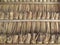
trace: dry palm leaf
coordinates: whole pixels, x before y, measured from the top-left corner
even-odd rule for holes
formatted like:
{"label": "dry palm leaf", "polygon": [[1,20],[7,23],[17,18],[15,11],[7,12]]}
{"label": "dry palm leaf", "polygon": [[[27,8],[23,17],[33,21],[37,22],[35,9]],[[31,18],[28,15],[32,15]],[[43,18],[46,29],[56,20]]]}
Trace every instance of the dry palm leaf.
{"label": "dry palm leaf", "polygon": [[[55,22],[51,22],[51,33],[55,33],[56,29],[55,31]],[[55,17],[54,12],[53,14],[52,12],[51,18],[53,21]]]}
{"label": "dry palm leaf", "polygon": [[14,5],[15,12],[16,11],[18,11],[18,7],[20,7],[18,5]]}
{"label": "dry palm leaf", "polygon": [[[7,31],[8,33],[12,33],[12,31],[13,23],[11,22],[9,22]],[[13,18],[13,11],[11,11],[10,14],[10,18],[8,19],[12,20]]]}
{"label": "dry palm leaf", "polygon": [[[53,4],[51,6],[51,11],[55,11],[55,8]],[[54,2],[54,0],[51,0],[51,2]],[[53,9],[53,7],[54,7],[54,8]]]}
{"label": "dry palm leaf", "polygon": [[[57,34],[59,31],[58,22],[56,22],[56,27],[55,27]],[[60,13],[55,13],[56,16],[55,19],[58,20],[59,14]]]}
{"label": "dry palm leaf", "polygon": [[[47,11],[50,11],[51,9],[51,5],[49,3],[47,6]],[[46,0],[49,2],[50,2],[50,0]]]}
{"label": "dry palm leaf", "polygon": [[42,0],[39,1],[42,2]]}
{"label": "dry palm leaf", "polygon": [[[17,25],[18,27],[17,22],[14,22],[13,25],[14,26],[13,29],[14,33],[16,33],[20,31],[18,30],[17,29]],[[18,20],[18,16],[19,16],[18,12],[14,12],[14,13],[13,17],[14,15],[13,19]]]}
{"label": "dry palm leaf", "polygon": [[20,4],[18,9],[20,10],[17,11],[21,11],[22,9],[22,4]]}
{"label": "dry palm leaf", "polygon": [[7,0],[2,0],[5,2],[7,2]]}
{"label": "dry palm leaf", "polygon": [[15,0],[17,2],[20,0]]}
{"label": "dry palm leaf", "polygon": [[[24,38],[26,37],[23,38],[24,35],[23,34],[25,33],[26,29],[26,22],[18,22],[21,24],[20,27],[21,25],[20,30],[21,35],[20,33],[19,35],[19,43],[24,43]],[[23,20],[23,16],[24,18],[25,20],[27,15],[25,15],[21,13],[20,14],[19,18]]]}
{"label": "dry palm leaf", "polygon": [[[11,33],[12,31],[16,33],[17,32],[19,32],[19,35],[10,36],[12,35],[7,36],[7,43],[12,43],[13,40],[13,43],[18,43],[18,37],[19,39],[19,43],[30,43],[31,40],[31,43],[36,43],[36,39],[37,41],[37,43],[55,43],[56,39],[56,35],[52,35],[51,37],[51,41],[50,38],[50,34],[41,34],[43,32],[44,33],[44,32],[49,33],[50,33],[51,30],[51,33],[59,32],[58,22],[50,22],[52,23],[48,22],[38,22],[40,21],[36,22],[31,22],[27,21],[29,22],[20,22],[16,23],[18,22],[11,23],[13,22],[6,23],[2,24],[4,23],[0,23],[0,32],[5,32],[7,30],[8,33]],[[13,20],[14,19],[18,20],[17,19],[21,20],[19,19],[24,20],[28,20],[26,19],[31,20],[37,20],[35,19],[40,20],[41,18],[45,20],[46,19],[50,19],[50,16],[52,20],[53,19],[54,21],[54,19],[58,20],[59,14],[55,12],[55,13],[50,14],[49,12],[44,12],[44,11],[48,10],[46,11],[51,11],[49,10],[54,11],[58,11],[57,5],[48,5],[50,4],[47,5],[43,4],[45,5],[40,4],[40,5],[35,4],[37,5],[31,4],[33,5],[27,4],[28,5],[22,4],[21,3],[18,7],[18,5],[12,5],[14,4],[10,5],[4,5],[0,7],[2,11],[3,11],[5,12],[0,12],[0,19],[8,19]],[[17,1],[23,2],[30,1],[34,2],[38,2],[38,0],[1,0],[3,2],[11,2],[9,1],[14,2],[19,2]],[[0,43],[5,43],[5,40],[4,38],[6,37],[2,38],[4,36],[0,36],[1,40],[0,38]],[[51,2],[49,1],[54,2],[54,1],[57,2],[57,0],[48,0],[50,1],[46,0],[39,0],[41,2],[48,2],[46,1]],[[58,37],[58,44],[60,42],[60,40],[59,42],[60,37]],[[38,35],[34,32],[39,32],[38,34],[40,35]],[[30,32],[31,30],[32,34],[28,32]],[[7,12],[8,10],[9,7],[9,12]],[[38,12],[39,11],[43,11],[42,12]],[[42,32],[40,33],[39,31],[40,31]],[[36,12],[34,11],[38,11]],[[38,36],[38,40],[37,39]],[[4,41],[2,41],[3,39]]]}
{"label": "dry palm leaf", "polygon": [[20,34],[19,35],[19,43],[28,43],[27,40],[28,36],[27,38],[28,34],[22,34],[24,35]]}
{"label": "dry palm leaf", "polygon": [[[18,22],[18,28],[16,29],[20,30],[19,39],[19,43],[25,43],[23,41],[22,30],[22,25],[23,23],[22,22]],[[22,20],[23,18],[23,14],[21,12],[19,15],[19,19]]]}
{"label": "dry palm leaf", "polygon": [[36,33],[32,33],[34,34],[31,34],[31,42],[32,44],[36,44],[36,41],[38,36],[36,36]]}
{"label": "dry palm leaf", "polygon": [[9,11],[17,11],[15,9],[15,5],[14,4],[10,4],[12,5],[9,5]]}
{"label": "dry palm leaf", "polygon": [[[10,8],[10,12],[9,19],[12,20],[13,20],[13,7],[15,6],[11,5],[8,7],[10,7],[9,10]],[[9,22],[7,31],[8,33],[12,33],[13,29],[12,31],[13,23],[11,22]]]}
{"label": "dry palm leaf", "polygon": [[35,7],[35,11],[38,11],[39,9],[39,7],[37,6],[40,6],[36,4]]}
{"label": "dry palm leaf", "polygon": [[[36,29],[36,22],[32,22],[32,26],[31,31],[33,34]],[[36,20],[36,13],[35,11],[32,15],[32,20]]]}
{"label": "dry palm leaf", "polygon": [[38,38],[36,39],[38,39],[37,43],[40,44],[44,43],[45,37],[46,37],[45,34],[43,34],[39,32]]}
{"label": "dry palm leaf", "polygon": [[0,10],[2,10],[2,5],[0,5]]}
{"label": "dry palm leaf", "polygon": [[49,43],[55,43],[55,38],[56,40],[55,36],[57,36],[53,34],[52,36],[51,34],[51,38]]}
{"label": "dry palm leaf", "polygon": [[[46,11],[47,9],[46,5],[47,6],[48,5],[44,4],[43,7],[43,11]],[[46,1],[48,0],[44,0],[45,3]]]}
{"label": "dry palm leaf", "polygon": [[11,2],[11,0],[7,0],[7,2]]}
{"label": "dry palm leaf", "polygon": [[21,44],[25,43],[23,41],[23,35],[21,34],[19,34],[19,43],[23,43]]}
{"label": "dry palm leaf", "polygon": [[43,5],[41,4],[37,7],[39,7],[39,11],[43,11]]}
{"label": "dry palm leaf", "polygon": [[25,11],[29,11],[30,13],[30,4],[26,4],[25,6],[25,8],[26,6]]}
{"label": "dry palm leaf", "polygon": [[[46,32],[46,22],[41,22],[41,30],[43,33]],[[43,20],[46,19],[46,12],[44,12],[46,9],[46,5],[43,5],[43,10],[42,14],[43,12],[42,18]],[[46,2],[46,0],[43,1]]]}
{"label": "dry palm leaf", "polygon": [[0,43],[6,43],[6,35],[0,35]]}
{"label": "dry palm leaf", "polygon": [[[47,26],[47,33],[45,38],[44,43],[49,43],[50,35],[50,22],[46,22]],[[48,11],[47,18],[48,19],[50,19],[50,15]]]}
{"label": "dry palm leaf", "polygon": [[[20,32],[21,30],[22,22],[18,22],[17,27],[17,31]],[[18,19],[21,20],[22,20],[23,16],[21,12],[18,14]],[[21,11],[22,5],[20,3],[19,7],[19,11]]]}
{"label": "dry palm leaf", "polygon": [[22,2],[22,0],[19,1]]}
{"label": "dry palm leaf", "polygon": [[26,5],[24,3],[22,6],[22,10],[23,12],[26,11]]}
{"label": "dry palm leaf", "polygon": [[51,0],[47,0],[47,2],[51,2]]}
{"label": "dry palm leaf", "polygon": [[[39,32],[41,27],[41,23],[40,22],[36,22],[36,32]],[[42,15],[42,12],[38,12],[37,19],[38,20],[40,20]]]}
{"label": "dry palm leaf", "polygon": [[[17,30],[16,28],[17,32],[19,32],[21,31],[21,28],[22,22],[18,22],[17,26]],[[17,14],[20,16],[18,16],[20,21],[22,18],[22,14],[21,13]]]}
{"label": "dry palm leaf", "polygon": [[[24,27],[22,29],[24,34],[26,31],[26,26],[27,26],[26,22],[23,22],[22,26]],[[23,16],[23,20],[27,20],[27,13],[24,13]]]}
{"label": "dry palm leaf", "polygon": [[[27,30],[26,28],[27,32],[30,32],[31,28],[31,23],[33,23],[28,21],[27,24]],[[27,19],[30,20],[32,19],[32,12],[30,11],[28,16],[27,14]]]}
{"label": "dry palm leaf", "polygon": [[35,11],[35,5],[33,3],[30,8],[31,11]]}
{"label": "dry palm leaf", "polygon": [[[46,22],[41,22],[41,32],[44,32],[42,33],[46,32]],[[46,19],[46,12],[44,12],[42,16],[42,20]]]}
{"label": "dry palm leaf", "polygon": [[50,34],[46,34],[44,41],[45,44],[48,44],[50,39]]}
{"label": "dry palm leaf", "polygon": [[11,39],[13,39],[12,36],[13,35],[7,35],[7,43],[12,43],[13,40]]}
{"label": "dry palm leaf", "polygon": [[[5,29],[3,26],[3,23],[0,22],[0,33],[3,32],[5,32],[4,28]],[[2,12],[0,12],[0,19],[3,20],[4,18],[4,13]]]}
{"label": "dry palm leaf", "polygon": [[[46,22],[47,26],[47,33],[50,33],[50,22]],[[49,20],[51,16],[49,12],[47,12],[47,19]]]}
{"label": "dry palm leaf", "polygon": [[[9,12],[5,12],[4,19],[8,20],[9,18]],[[5,24],[4,22],[4,27],[6,31],[7,34],[8,25],[7,21]],[[4,6],[8,9],[9,7],[9,5]],[[7,9],[6,11],[8,11]]]}
{"label": "dry palm leaf", "polygon": [[57,41],[59,45],[60,41],[60,35],[58,35],[58,41]]}
{"label": "dry palm leaf", "polygon": [[[7,33],[8,25],[7,21],[6,23],[4,23],[5,32]],[[3,19],[7,18],[6,19],[10,18],[9,17],[9,12],[4,16],[7,16]]]}
{"label": "dry palm leaf", "polygon": [[25,43],[26,43],[30,44],[31,36],[31,34],[29,33],[27,33],[27,38],[26,36]]}
{"label": "dry palm leaf", "polygon": [[12,38],[13,42],[14,43],[18,43],[18,35],[13,35],[13,40]]}

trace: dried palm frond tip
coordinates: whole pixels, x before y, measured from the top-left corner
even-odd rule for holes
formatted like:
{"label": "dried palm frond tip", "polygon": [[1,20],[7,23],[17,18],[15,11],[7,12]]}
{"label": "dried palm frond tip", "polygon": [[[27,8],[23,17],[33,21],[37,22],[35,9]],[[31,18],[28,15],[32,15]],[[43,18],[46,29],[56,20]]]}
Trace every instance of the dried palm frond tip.
{"label": "dried palm frond tip", "polygon": [[[1,23],[0,21],[0,43],[28,43],[28,44],[32,43],[36,44],[37,43],[41,44],[42,43],[60,43],[60,34],[59,36],[60,32],[60,22],[47,22],[41,21],[43,22],[39,21],[34,21],[36,22],[32,21],[27,21],[23,22],[5,22]],[[2,5],[1,3],[0,8],[0,20],[43,20],[41,19],[46,20],[59,20],[60,18],[60,13],[58,12],[59,10],[59,5],[55,4],[56,5],[52,4],[53,5],[45,4],[21,4],[17,5],[13,4],[9,5],[10,4],[6,4]],[[60,0],[0,0],[0,2],[7,2],[5,3],[10,2],[20,2],[18,1],[23,2],[57,2]]]}

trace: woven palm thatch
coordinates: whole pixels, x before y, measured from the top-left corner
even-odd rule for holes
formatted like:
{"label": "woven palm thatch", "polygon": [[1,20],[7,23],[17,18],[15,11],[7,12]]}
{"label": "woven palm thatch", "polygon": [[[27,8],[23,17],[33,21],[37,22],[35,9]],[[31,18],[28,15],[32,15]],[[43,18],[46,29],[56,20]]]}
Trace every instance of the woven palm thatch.
{"label": "woven palm thatch", "polygon": [[[24,21],[26,22],[5,22],[1,23],[0,21],[0,34],[1,32],[0,39],[0,43],[28,43],[28,44],[32,43],[36,44],[37,43],[41,44],[42,43],[60,43],[60,35],[59,37],[60,29],[59,31],[60,27],[60,22],[47,22],[49,21],[46,22],[42,21],[44,22],[38,21],[34,22],[28,21]],[[49,5],[51,4],[13,4],[9,5],[10,2],[13,2],[11,3],[16,2],[33,2],[31,3],[36,2],[57,2],[60,0],[0,0],[0,4],[2,2],[6,3],[5,2],[9,4],[3,4],[5,5],[1,4],[0,7],[0,20],[43,20],[41,19],[46,20],[50,20],[48,19],[52,20],[56,20],[60,19],[60,15],[59,17],[60,13],[58,12],[59,10],[59,5],[57,4],[54,5],[54,4]]]}

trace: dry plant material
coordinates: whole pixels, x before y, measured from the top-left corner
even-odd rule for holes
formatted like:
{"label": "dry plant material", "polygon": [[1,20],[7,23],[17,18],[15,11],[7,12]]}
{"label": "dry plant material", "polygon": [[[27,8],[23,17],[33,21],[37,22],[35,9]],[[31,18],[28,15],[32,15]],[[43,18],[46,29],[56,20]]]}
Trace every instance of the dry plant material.
{"label": "dry plant material", "polygon": [[15,2],[15,0],[12,0],[12,2]]}
{"label": "dry plant material", "polygon": [[60,35],[58,35],[58,41],[57,41],[59,45],[60,41]]}
{"label": "dry plant material", "polygon": [[[12,33],[12,31],[13,23],[11,22],[9,22],[8,26],[7,33]],[[8,19],[12,20],[13,18],[13,11],[11,11],[10,14],[10,18]]]}
{"label": "dry plant material", "polygon": [[22,9],[22,4],[20,4],[18,9],[20,10],[17,11],[21,11]]}
{"label": "dry plant material", "polygon": [[9,7],[10,12],[13,11],[17,11],[15,10],[15,6],[16,5],[13,4],[9,5]]}
{"label": "dry plant material", "polygon": [[43,5],[41,4],[37,7],[39,7],[39,11],[43,11]]}
{"label": "dry plant material", "polygon": [[48,44],[50,40],[50,34],[46,34],[46,36],[44,40],[44,44]]}
{"label": "dry plant material", "polygon": [[11,0],[7,0],[7,2],[11,2]]}
{"label": "dry plant material", "polygon": [[[59,31],[58,22],[56,22],[56,28],[55,26],[56,32],[57,34]],[[55,19],[58,20],[59,14],[60,13],[55,13],[56,16]]]}
{"label": "dry plant material", "polygon": [[[47,6],[47,9],[45,10],[50,11],[51,9],[51,5],[49,3]],[[52,0],[47,0],[49,2]]]}
{"label": "dry plant material", "polygon": [[[31,29],[31,23],[33,23],[28,21],[27,24],[27,29],[26,29],[29,33]],[[30,20],[32,19],[32,12],[30,11],[28,16],[27,14],[27,19]]]}
{"label": "dry plant material", "polygon": [[45,34],[41,33],[39,33],[37,40],[38,40],[37,43],[40,44],[44,43],[45,37],[46,37]]}
{"label": "dry plant material", "polygon": [[9,43],[12,43],[12,35],[7,35],[7,41],[5,42]]}
{"label": "dry plant material", "polygon": [[37,6],[40,6],[36,4],[35,6],[35,10],[36,12],[39,11],[39,7]]}
{"label": "dry plant material", "polygon": [[43,0],[40,0],[40,2],[43,2]]}
{"label": "dry plant material", "polygon": [[[55,31],[55,22],[51,22],[51,33],[55,33],[56,29]],[[55,18],[55,17],[54,13],[52,13],[51,18],[53,21]]]}
{"label": "dry plant material", "polygon": [[[18,22],[17,27],[17,32],[20,32],[21,30],[22,22]],[[20,21],[22,18],[22,14],[21,13],[17,14],[20,16],[18,16]]]}
{"label": "dry plant material", "polygon": [[18,5],[14,5],[14,7],[13,7],[15,11],[18,11],[18,7],[20,7]]}
{"label": "dry plant material", "polygon": [[[13,25],[14,26],[13,29],[14,33],[16,33],[20,31],[18,30],[17,29],[17,25],[18,27],[17,23],[19,22],[14,22]],[[13,15],[13,19],[18,20],[18,16],[19,16],[18,12],[13,12],[14,14]]]}
{"label": "dry plant material", "polygon": [[[41,30],[40,31],[41,27],[41,23],[39,21],[37,22],[36,23],[36,32],[38,32],[38,34]],[[37,19],[38,20],[40,20],[42,15],[42,12],[38,12]]]}
{"label": "dry plant material", "polygon": [[[41,32],[45,33],[46,31],[46,22],[41,22]],[[44,12],[42,16],[43,21],[45,18],[46,20],[46,12]]]}
{"label": "dry plant material", "polygon": [[[33,34],[36,29],[36,22],[32,22],[32,26],[31,31]],[[35,11],[32,15],[32,20],[36,20],[36,13]]]}
{"label": "dry plant material", "polygon": [[0,43],[6,43],[6,35],[0,35]]}
{"label": "dry plant material", "polygon": [[37,40],[36,40],[38,44],[41,43],[42,45],[42,41],[40,36],[41,36],[39,31],[38,35]]}
{"label": "dry plant material", "polygon": [[26,42],[27,36],[28,35],[23,34],[19,34],[19,43],[23,43],[21,44],[26,43],[25,40]]}
{"label": "dry plant material", "polygon": [[31,42],[32,44],[36,44],[36,42],[37,38],[36,33],[32,33],[34,34],[31,34]]}
{"label": "dry plant material", "polygon": [[0,5],[0,10],[2,10],[2,5]]}
{"label": "dry plant material", "polygon": [[[51,7],[51,11],[55,11],[55,5],[52,4]],[[51,2],[54,2],[54,0],[51,0]],[[54,7],[54,8],[53,9],[53,7]]]}
{"label": "dry plant material", "polygon": [[[43,11],[46,11],[47,9],[47,5],[45,4],[43,4]],[[47,0],[44,0],[44,2],[47,2]]]}
{"label": "dry plant material", "polygon": [[[46,22],[47,27],[46,31],[47,29],[47,33],[50,33],[51,28],[49,27],[51,26],[50,22]],[[47,12],[47,19],[49,20],[51,16],[49,12]]]}
{"label": "dry plant material", "polygon": [[4,22],[4,28],[5,32],[3,33],[7,33],[8,25],[7,21],[5,24]]}
{"label": "dry plant material", "polygon": [[25,40],[25,44],[26,43],[30,44],[31,36],[30,32],[29,34],[28,32]]}
{"label": "dry plant material", "polygon": [[33,3],[30,7],[31,12],[32,11],[35,11],[35,5]]}
{"label": "dry plant material", "polygon": [[7,0],[4,0],[4,2],[7,2]]}
{"label": "dry plant material", "polygon": [[22,6],[22,10],[23,12],[26,11],[26,5],[24,3]]}
{"label": "dry plant material", "polygon": [[[2,32],[6,33],[4,32],[9,33],[14,33],[11,35],[8,34],[7,37],[7,43],[29,43],[27,44],[32,43],[34,44],[39,43],[47,43],[45,44],[49,43],[53,43],[57,42],[60,43],[59,38],[60,40],[60,36],[58,36],[58,40],[58,42],[56,38],[57,36],[56,35],[58,34],[55,35],[54,33],[57,33],[59,32],[59,27],[58,23],[60,22],[38,22],[40,21],[36,22],[32,22],[28,21],[29,22],[11,22],[7,23],[9,22],[5,23],[0,23],[0,32]],[[23,4],[17,5],[13,4],[11,5],[0,5],[0,10],[3,10],[1,11],[0,12],[0,19],[4,19],[8,20],[8,19],[12,20],[16,19],[14,20],[39,20],[43,19],[43,20],[47,19],[50,20],[48,19],[55,20],[56,19],[57,21],[59,17],[59,13],[55,12],[43,12],[46,11],[58,11],[58,6],[57,8],[58,5],[57,4],[55,5],[51,4],[53,5],[47,4],[49,5],[45,4]],[[1,0],[1,2],[20,2],[18,1],[23,2],[40,2],[38,1],[43,2],[56,2],[59,0]],[[6,36],[5,35],[3,36],[4,35],[0,36],[0,43],[5,43],[6,41]],[[53,33],[54,34],[52,35],[49,33]],[[18,36],[17,34],[18,32]]]}
{"label": "dry plant material", "polygon": [[[20,32],[21,30],[22,22],[18,22],[17,27],[17,31]],[[18,14],[18,19],[21,20],[23,19],[23,14],[20,12]],[[19,12],[20,10],[21,12],[22,5],[20,3],[19,8]]]}
{"label": "dry plant material", "polygon": [[[4,19],[8,20],[9,18],[9,14],[11,13],[7,12],[4,12],[5,16],[4,14]],[[8,22],[6,22],[5,24],[4,22],[5,33],[7,33],[8,26]],[[5,11],[8,11],[9,7],[9,5],[5,5]],[[7,9],[6,10],[6,8],[7,8]]]}
{"label": "dry plant material", "polygon": [[25,7],[25,11],[29,11],[30,13],[30,4],[26,4]]}
{"label": "dry plant material", "polygon": [[21,34],[19,34],[19,43],[21,44],[22,43],[23,44],[24,43],[23,39],[23,35]]}
{"label": "dry plant material", "polygon": [[18,43],[18,35],[13,35],[12,39],[13,37],[12,41],[13,39],[13,43]]}
{"label": "dry plant material", "polygon": [[[23,42],[23,38],[22,31],[23,31],[22,28],[23,23],[22,22],[18,22],[18,28],[16,29],[20,30],[19,39],[19,43],[25,43]],[[19,13],[19,20],[22,20],[23,18],[23,14],[21,13]]]}
{"label": "dry plant material", "polygon": [[56,40],[55,36],[57,36],[53,34],[52,36],[51,34],[51,38],[49,43],[55,43],[55,38]]}
{"label": "dry plant material", "polygon": [[[11,8],[9,8],[10,10],[9,15],[9,19],[12,20],[13,20],[13,5],[8,6]],[[8,25],[7,33],[12,33],[13,23],[11,22],[9,22]]]}
{"label": "dry plant material", "polygon": [[17,2],[20,0],[15,0]]}
{"label": "dry plant material", "polygon": [[[26,31],[26,22],[23,22],[22,26],[24,27],[22,29],[24,34]],[[23,20],[27,20],[27,13],[23,13]]]}
{"label": "dry plant material", "polygon": [[[3,32],[5,32],[3,25],[3,21],[2,24],[0,21],[0,33]],[[0,19],[3,20],[4,18],[4,13],[2,12],[0,12]]]}

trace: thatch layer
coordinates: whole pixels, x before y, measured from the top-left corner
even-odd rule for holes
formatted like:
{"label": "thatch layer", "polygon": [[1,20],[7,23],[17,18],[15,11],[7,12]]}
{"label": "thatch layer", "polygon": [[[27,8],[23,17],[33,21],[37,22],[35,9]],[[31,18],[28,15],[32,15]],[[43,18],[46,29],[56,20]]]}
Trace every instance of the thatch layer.
{"label": "thatch layer", "polygon": [[[32,22],[28,21],[26,22],[5,22],[1,23],[0,21],[0,34],[1,32],[0,39],[0,43],[29,43],[27,44],[31,43],[36,44],[37,43],[41,44],[42,43],[60,43],[60,35],[59,37],[60,31],[60,22],[40,22],[42,21]],[[59,20],[60,18],[60,13],[58,12],[59,10],[60,5],[54,4],[56,5],[52,4],[53,5],[45,4],[39,4],[41,5],[37,4],[21,4],[17,5],[13,4],[12,5],[6,4],[2,5],[0,5],[0,20],[39,20],[43,19],[44,21],[44,19],[49,20],[47,19],[54,20]],[[58,2],[58,0],[0,0],[0,2]]]}

